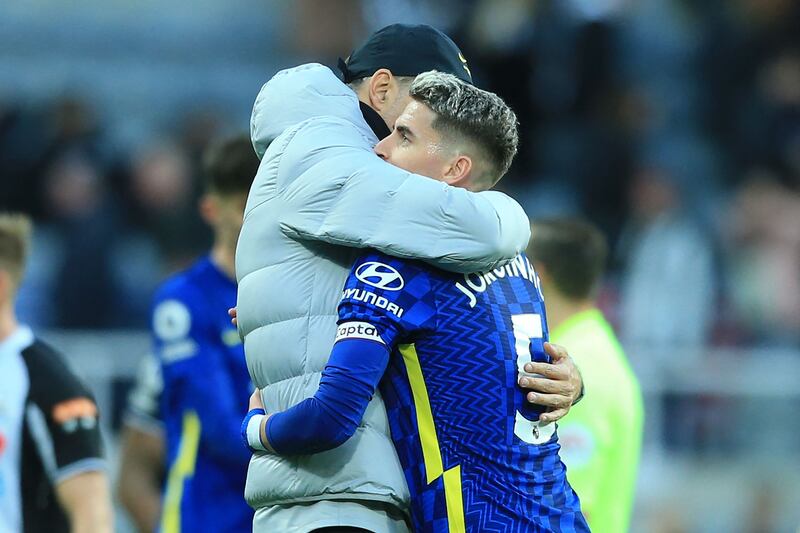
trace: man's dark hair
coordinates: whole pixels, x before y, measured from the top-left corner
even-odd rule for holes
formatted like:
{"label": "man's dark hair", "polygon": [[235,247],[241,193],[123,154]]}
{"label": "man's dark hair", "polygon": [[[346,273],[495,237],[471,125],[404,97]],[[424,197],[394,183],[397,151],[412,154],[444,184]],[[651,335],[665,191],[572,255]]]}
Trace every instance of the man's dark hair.
{"label": "man's dark hair", "polygon": [[594,296],[604,271],[608,253],[608,247],[604,235],[593,225],[583,220],[572,218],[560,218],[534,221],[532,232],[532,237],[527,252],[532,261],[540,263],[545,267],[557,290],[566,297],[575,300],[583,300]]}
{"label": "man's dark hair", "polygon": [[205,178],[205,188],[207,192],[225,195],[248,193],[258,169],[260,162],[255,152],[248,135],[238,135],[214,143],[206,151],[203,161],[203,167]]}

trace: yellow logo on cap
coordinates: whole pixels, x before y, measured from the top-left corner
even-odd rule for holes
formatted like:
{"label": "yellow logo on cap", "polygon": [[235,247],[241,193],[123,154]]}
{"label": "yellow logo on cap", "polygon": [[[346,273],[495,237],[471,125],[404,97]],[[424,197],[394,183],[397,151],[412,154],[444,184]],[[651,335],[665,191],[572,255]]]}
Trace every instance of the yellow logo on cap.
{"label": "yellow logo on cap", "polygon": [[463,65],[462,65],[465,70],[469,75],[471,78],[471,72],[467,64],[467,60],[466,59],[460,51],[459,53],[459,58]]}

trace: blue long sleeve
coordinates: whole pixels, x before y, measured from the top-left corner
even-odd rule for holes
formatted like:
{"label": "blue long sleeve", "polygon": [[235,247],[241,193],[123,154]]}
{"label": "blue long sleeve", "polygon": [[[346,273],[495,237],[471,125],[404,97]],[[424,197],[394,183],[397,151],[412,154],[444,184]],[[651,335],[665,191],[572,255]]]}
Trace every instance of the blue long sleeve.
{"label": "blue long sleeve", "polygon": [[283,455],[316,453],[334,448],[342,444],[354,434],[388,364],[390,352],[387,346],[379,342],[361,339],[345,339],[335,344],[315,395],[283,412],[272,415],[269,419],[266,430],[268,440],[276,453]]}

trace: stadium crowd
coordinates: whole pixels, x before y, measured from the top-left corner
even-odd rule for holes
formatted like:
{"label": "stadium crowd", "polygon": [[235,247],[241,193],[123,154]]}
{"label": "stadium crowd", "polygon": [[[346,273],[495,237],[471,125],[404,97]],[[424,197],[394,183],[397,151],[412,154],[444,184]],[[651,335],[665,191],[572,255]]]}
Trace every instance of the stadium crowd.
{"label": "stadium crowd", "polygon": [[[796,345],[800,328],[800,255],[800,155],[800,55],[797,28],[800,10],[796,2],[744,0],[732,2],[468,2],[469,8],[450,12],[451,3],[407,2],[399,13],[441,22],[465,51],[478,84],[503,96],[517,112],[521,126],[521,152],[502,187],[517,197],[532,217],[556,214],[582,214],[601,226],[611,241],[614,260],[601,301],[626,341],[641,344]],[[152,289],[167,274],[183,266],[208,246],[211,237],[197,216],[200,153],[214,135],[235,129],[231,117],[178,109],[172,126],[155,128],[136,145],[118,143],[112,134],[119,124],[105,122],[87,94],[54,95],[47,103],[0,99],[0,205],[33,214],[39,224],[21,314],[31,325],[61,328],[144,327]],[[389,7],[365,1],[366,26],[388,16]],[[357,40],[358,24],[342,29],[335,46]],[[312,18],[324,15],[300,8],[300,16]],[[313,50],[333,51],[314,42]]]}

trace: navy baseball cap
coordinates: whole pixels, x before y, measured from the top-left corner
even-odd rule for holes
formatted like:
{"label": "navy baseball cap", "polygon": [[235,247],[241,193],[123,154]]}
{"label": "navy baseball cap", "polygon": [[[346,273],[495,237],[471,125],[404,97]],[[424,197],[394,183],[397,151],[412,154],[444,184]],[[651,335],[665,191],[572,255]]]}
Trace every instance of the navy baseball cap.
{"label": "navy baseball cap", "polygon": [[421,73],[433,70],[451,74],[472,85],[472,77],[467,62],[459,48],[447,35],[429,25],[392,24],[377,31],[360,47],[354,50],[346,60],[339,59],[339,65],[345,83],[371,76],[379,69],[386,68],[396,76],[415,76]]}

